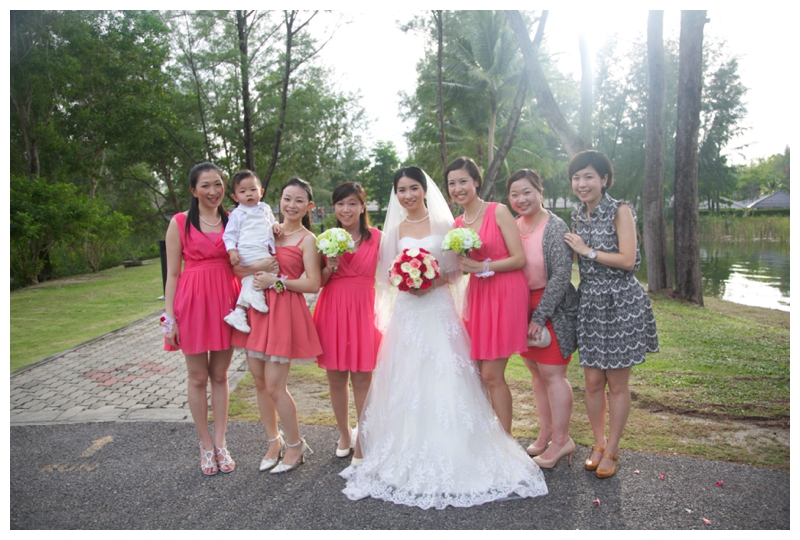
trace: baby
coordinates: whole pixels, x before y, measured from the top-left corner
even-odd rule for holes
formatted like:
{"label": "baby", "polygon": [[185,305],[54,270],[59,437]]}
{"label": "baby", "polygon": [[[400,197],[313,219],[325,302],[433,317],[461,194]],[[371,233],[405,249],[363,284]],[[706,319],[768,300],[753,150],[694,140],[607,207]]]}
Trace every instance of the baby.
{"label": "baby", "polygon": [[[281,230],[269,206],[260,200],[264,191],[258,178],[252,171],[244,170],[234,174],[231,180],[232,198],[239,204],[229,215],[223,236],[223,240],[230,257],[231,265],[249,266],[261,259],[274,256],[275,250],[274,234],[280,234]],[[241,291],[234,310],[224,318],[225,322],[244,333],[249,333],[251,329],[247,322],[246,309],[251,306],[260,312],[267,313],[269,309],[266,303],[264,291],[253,289],[253,274],[243,278]]]}

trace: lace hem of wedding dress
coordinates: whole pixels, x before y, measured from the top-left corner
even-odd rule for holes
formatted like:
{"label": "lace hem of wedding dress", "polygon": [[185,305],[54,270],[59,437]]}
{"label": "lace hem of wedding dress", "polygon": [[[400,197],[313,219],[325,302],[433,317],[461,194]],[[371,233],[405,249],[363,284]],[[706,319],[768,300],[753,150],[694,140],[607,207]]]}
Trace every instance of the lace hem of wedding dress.
{"label": "lace hem of wedding dress", "polygon": [[545,495],[549,492],[540,479],[532,478],[527,482],[506,486],[496,485],[483,492],[455,493],[416,493],[412,489],[395,487],[369,475],[360,474],[360,465],[348,467],[338,475],[348,480],[347,487],[342,491],[349,499],[354,501],[369,497],[389,502],[427,509],[434,508],[440,510],[444,509],[448,506],[459,507],[471,507],[497,501],[536,497]]}

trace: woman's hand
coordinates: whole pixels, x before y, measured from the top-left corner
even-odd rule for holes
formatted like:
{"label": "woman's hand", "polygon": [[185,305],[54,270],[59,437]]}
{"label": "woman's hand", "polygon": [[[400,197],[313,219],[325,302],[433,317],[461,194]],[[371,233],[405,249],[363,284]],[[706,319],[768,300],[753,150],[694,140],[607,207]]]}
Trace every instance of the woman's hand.
{"label": "woman's hand", "polygon": [[565,233],[564,238],[565,241],[575,253],[584,257],[588,255],[591,250],[584,242],[582,238],[578,234],[572,233]]}
{"label": "woman's hand", "polygon": [[338,268],[339,262],[339,260],[337,256],[327,256],[327,267],[334,271]]}
{"label": "woman's hand", "polygon": [[540,341],[543,327],[539,325],[533,321],[530,321],[528,328],[528,338],[534,341]]}
{"label": "woman's hand", "polygon": [[173,329],[169,332],[165,333],[165,337],[169,345],[175,348],[179,348],[180,343],[179,330],[177,323],[173,323]]}
{"label": "woman's hand", "polygon": [[444,280],[439,278],[434,280],[432,285],[426,289],[415,289],[413,288],[408,291],[411,294],[417,297],[421,297],[426,295],[432,292],[436,288],[445,285],[447,282]]}
{"label": "woman's hand", "polygon": [[457,257],[459,265],[462,271],[462,272],[473,273],[479,273],[483,272],[483,262],[476,261],[464,255],[459,254]]}
{"label": "woman's hand", "polygon": [[267,272],[259,271],[254,274],[253,283],[253,288],[256,290],[266,290],[277,282],[279,278],[277,276]]}

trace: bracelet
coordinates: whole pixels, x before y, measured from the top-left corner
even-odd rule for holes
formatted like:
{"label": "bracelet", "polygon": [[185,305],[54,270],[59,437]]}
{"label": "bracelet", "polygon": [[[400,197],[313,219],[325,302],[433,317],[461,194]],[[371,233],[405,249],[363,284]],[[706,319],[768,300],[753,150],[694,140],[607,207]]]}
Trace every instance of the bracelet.
{"label": "bracelet", "polygon": [[289,276],[286,275],[281,275],[275,283],[268,288],[273,288],[277,291],[275,292],[281,293],[285,291],[286,289],[285,279]]}
{"label": "bracelet", "polygon": [[177,320],[169,316],[164,312],[160,318],[161,327],[164,334],[171,332],[173,329],[173,325],[177,327]]}
{"label": "bracelet", "polygon": [[488,258],[483,261],[483,271],[480,273],[475,273],[476,277],[483,278],[487,278],[493,276],[496,272],[489,270],[489,264],[492,259]]}

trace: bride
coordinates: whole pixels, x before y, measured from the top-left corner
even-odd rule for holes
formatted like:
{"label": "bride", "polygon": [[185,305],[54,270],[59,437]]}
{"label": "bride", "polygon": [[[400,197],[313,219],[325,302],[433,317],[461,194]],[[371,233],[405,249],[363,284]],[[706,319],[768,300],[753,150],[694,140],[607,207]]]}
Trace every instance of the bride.
{"label": "bride", "polygon": [[[484,392],[476,365],[470,359],[470,342],[456,306],[461,275],[455,254],[441,249],[444,234],[453,228],[453,216],[439,189],[422,170],[416,167],[404,167],[396,173],[378,259],[378,324],[384,335],[378,355],[377,365],[360,420],[358,435],[364,458],[339,474],[348,480],[343,493],[352,500],[370,497],[421,508],[469,507],[505,498],[533,497],[548,494],[541,470],[500,425]],[[389,284],[388,270],[394,259],[404,248],[427,248],[439,262],[441,277],[428,289],[399,292]]]}

